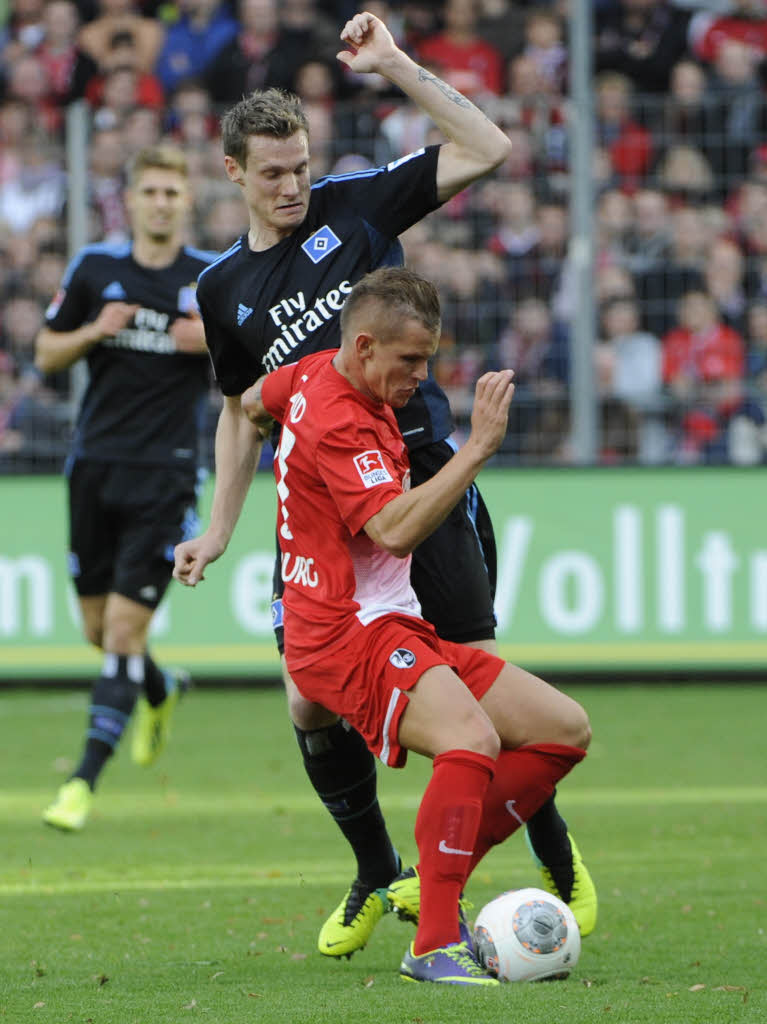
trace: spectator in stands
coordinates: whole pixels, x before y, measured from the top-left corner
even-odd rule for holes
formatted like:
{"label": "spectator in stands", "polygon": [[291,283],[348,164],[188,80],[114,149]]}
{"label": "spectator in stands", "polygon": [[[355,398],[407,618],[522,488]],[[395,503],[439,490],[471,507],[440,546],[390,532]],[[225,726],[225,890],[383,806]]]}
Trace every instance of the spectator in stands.
{"label": "spectator in stands", "polygon": [[745,285],[745,260],[740,247],[730,239],[720,237],[708,248],[704,268],[704,287],[715,302],[719,316],[723,322],[733,328],[742,336],[746,329],[747,299]]}
{"label": "spectator in stands", "polygon": [[38,374],[30,371],[18,373],[11,356],[0,347],[0,471],[28,471],[32,468],[51,470],[51,456],[55,457],[56,443],[61,441],[66,429],[66,421],[57,407],[50,392],[44,387]]}
{"label": "spectator in stands", "polygon": [[755,58],[762,59],[767,55],[767,19],[763,0],[730,0],[727,11],[723,13],[706,10],[699,11],[693,16],[689,28],[690,46],[695,56],[706,62],[715,62],[727,42],[734,41],[744,44]]}
{"label": "spectator in stands", "polygon": [[567,51],[564,44],[562,23],[555,10],[549,7],[535,7],[527,15],[525,25],[525,41],[523,55],[532,59],[546,85],[546,92],[562,94],[566,86],[567,66]]}
{"label": "spectator in stands", "polygon": [[88,81],[97,72],[97,65],[90,57],[81,51],[78,45],[79,13],[76,4],[70,0],[53,0],[46,4],[43,16],[44,34],[43,41],[35,51],[35,56],[45,69],[49,85],[49,96],[56,104],[63,105],[83,95]]}
{"label": "spectator in stands", "polygon": [[124,182],[123,177],[127,151],[123,134],[115,127],[99,128],[92,134],[89,152],[89,202],[94,209],[100,221],[98,234],[102,235],[106,241],[113,242],[128,237],[128,222],[122,194]]}
{"label": "spectator in stands", "polygon": [[747,315],[747,338],[746,371],[748,381],[754,386],[761,391],[763,403],[767,403],[767,299],[760,299],[750,305]]}
{"label": "spectator in stands", "polygon": [[32,130],[25,140],[19,144],[16,150],[18,161],[15,172],[0,185],[0,227],[13,234],[21,235],[30,230],[37,219],[42,217],[59,216],[63,208],[66,192],[66,175],[55,157],[54,148],[45,133],[38,128]]}
{"label": "spectator in stands", "polygon": [[484,201],[497,220],[497,229],[488,241],[488,248],[503,258],[506,268],[508,295],[516,300],[530,292],[529,282],[531,275],[534,250],[540,239],[540,232],[536,215],[536,201],[530,183],[495,181],[484,188]]}
{"label": "spectator in stands", "polygon": [[[101,123],[121,126],[126,115],[136,108],[148,108],[160,110],[164,104],[164,92],[159,80],[155,75],[141,70],[141,59],[134,35],[127,31],[120,31],[110,37],[98,63],[98,73],[89,82],[85,91],[85,97],[94,109],[102,110]],[[112,119],[105,113],[111,111]]]}
{"label": "spectator in stands", "polygon": [[622,424],[626,433],[623,437],[603,437],[601,447],[603,455],[609,452],[638,458],[642,463],[659,463],[667,454],[668,441],[662,419],[661,343],[656,336],[640,329],[639,305],[636,299],[619,297],[608,301],[601,309],[601,338],[594,351],[598,391],[604,407],[616,402],[621,409],[604,409],[603,426]]}
{"label": "spectator in stands", "polygon": [[168,126],[179,145],[203,146],[218,137],[218,125],[210,94],[207,88],[199,82],[192,79],[181,83],[169,101],[166,114]]}
{"label": "spectator in stands", "polygon": [[138,70],[145,73],[153,72],[163,42],[165,31],[161,22],[154,18],[144,17],[141,13],[141,4],[132,0],[98,0],[99,15],[93,20],[86,23],[81,29],[79,35],[79,46],[97,65],[110,47],[110,42],[116,35],[127,34],[133,38],[138,58]]}
{"label": "spectator in stands", "polygon": [[226,251],[248,228],[247,212],[241,199],[237,194],[232,196],[218,198],[208,207],[203,221],[200,234],[202,244],[207,250],[221,252]]}
{"label": "spectator in stands", "polygon": [[675,64],[671,72],[669,92],[647,108],[647,124],[651,129],[653,135],[664,148],[679,144],[687,144],[701,149],[705,147],[709,110],[706,100],[706,74],[699,64],[688,58],[683,58]]}
{"label": "spectator in stands", "polygon": [[655,188],[643,187],[633,196],[633,227],[628,236],[627,243],[627,253],[628,265],[633,274],[645,273],[663,264],[667,257],[669,242],[668,202],[663,192]]}
{"label": "spectator in stands", "polygon": [[747,44],[733,39],[727,39],[718,47],[709,81],[707,101],[710,111],[708,127],[709,139],[706,149],[723,197],[747,172],[752,151],[762,142],[767,130],[767,107],[765,103],[762,83],[758,71],[759,58]]}
{"label": "spectator in stands", "polygon": [[52,137],[57,136],[62,124],[61,112],[51,96],[51,84],[45,67],[33,53],[22,52],[5,66],[5,100],[17,100],[28,107],[37,129]]}
{"label": "spectator in stands", "polygon": [[441,32],[425,39],[417,46],[418,59],[431,67],[450,85],[465,95],[475,98],[485,93],[500,94],[503,87],[503,59],[501,53],[491,44],[482,40],[477,31],[478,10],[474,0],[446,0],[443,12],[444,26]]}
{"label": "spectator in stands", "polygon": [[641,183],[648,171],[653,153],[652,136],[632,117],[631,108],[632,87],[630,80],[624,75],[617,72],[604,72],[596,79],[596,136],[597,144],[605,147],[609,154],[613,170],[620,184],[628,190],[633,190]]}
{"label": "spectator in stands", "polygon": [[566,335],[555,327],[548,305],[543,301],[533,297],[523,299],[516,305],[507,325],[499,336],[493,366],[514,365],[517,411],[510,419],[509,450],[523,459],[534,459],[554,455],[564,439],[567,428],[567,394],[569,363]]}
{"label": "spectator in stands", "polygon": [[8,5],[8,20],[4,30],[0,30],[0,64],[11,62],[24,53],[33,52],[43,40],[45,30],[44,26],[45,0],[16,0]]}
{"label": "spectator in stands", "polygon": [[239,27],[227,4],[218,0],[178,0],[177,5],[180,16],[174,24],[168,27],[154,70],[167,93],[172,93],[180,83],[186,79],[203,77],[223,48],[236,37]]}
{"label": "spectator in stands", "polygon": [[679,299],[685,292],[695,289],[703,289],[703,269],[708,243],[708,233],[703,214],[696,207],[683,207],[670,213],[669,219],[670,233],[669,247],[663,262],[649,267],[639,272],[636,279],[638,295],[641,301],[643,324],[648,331],[658,337],[665,335],[675,322]]}
{"label": "spectator in stands", "polygon": [[29,371],[34,372],[34,341],[43,321],[43,312],[39,303],[31,292],[27,290],[12,296],[5,302],[2,325],[2,348],[9,353],[19,374],[23,374]]}
{"label": "spectator in stands", "polygon": [[[279,29],[277,0],[241,0],[239,7],[239,29],[236,35],[224,45],[209,64],[204,77],[205,85],[214,101],[221,104],[235,102],[252,91],[273,86],[285,88],[290,87],[295,64],[282,49]],[[299,60],[307,59],[311,51],[311,36],[309,33]]]}
{"label": "spectator in stands", "polygon": [[603,263],[625,263],[627,258],[628,243],[633,224],[633,209],[631,198],[620,188],[610,188],[602,192],[598,200],[596,210],[596,236],[598,259]]}
{"label": "spectator in stands", "polygon": [[162,115],[163,111],[157,108],[141,107],[136,107],[125,114],[122,121],[121,130],[127,152],[137,152],[141,149],[156,145],[160,142],[163,134]]}
{"label": "spectator in stands", "polygon": [[656,185],[669,195],[672,205],[701,205],[715,196],[716,179],[710,163],[703,152],[690,145],[678,144],[671,146],[663,153],[654,169]]}
{"label": "spectator in stands", "polygon": [[524,49],[527,12],[526,6],[511,0],[483,0],[478,6],[480,10],[477,22],[477,33],[486,41],[494,46],[508,59],[517,55]]}
{"label": "spectator in stands", "polygon": [[600,11],[594,41],[594,58],[596,71],[619,71],[629,77],[639,91],[661,93],[667,91],[672,67],[686,53],[689,13],[661,0],[620,0]]}
{"label": "spectator in stands", "polygon": [[727,430],[730,421],[743,405],[743,381],[745,368],[744,347],[742,337],[720,320],[714,300],[704,290],[684,293],[679,305],[678,325],[663,338],[663,378],[670,394],[678,404],[678,423],[679,437],[676,460],[687,463],[721,463],[727,461]]}

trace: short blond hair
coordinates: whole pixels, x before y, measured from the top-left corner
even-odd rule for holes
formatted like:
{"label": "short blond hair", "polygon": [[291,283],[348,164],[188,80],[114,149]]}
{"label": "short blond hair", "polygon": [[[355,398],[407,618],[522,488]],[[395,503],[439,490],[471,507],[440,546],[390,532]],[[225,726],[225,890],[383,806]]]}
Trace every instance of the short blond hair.
{"label": "short blond hair", "polygon": [[173,171],[188,179],[189,175],[188,162],[183,150],[170,144],[161,143],[143,148],[131,160],[128,167],[128,181],[130,185],[134,184],[143,171],[156,168]]}

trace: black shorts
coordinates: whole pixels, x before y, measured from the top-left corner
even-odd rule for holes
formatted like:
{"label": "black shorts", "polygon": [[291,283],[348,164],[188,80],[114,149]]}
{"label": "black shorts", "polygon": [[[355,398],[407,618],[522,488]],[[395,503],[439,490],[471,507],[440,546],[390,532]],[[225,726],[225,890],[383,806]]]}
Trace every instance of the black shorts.
{"label": "black shorts", "polygon": [[[423,617],[433,624],[442,639],[462,643],[494,638],[496,621],[493,607],[496,587],[497,561],[494,532],[488,511],[476,485],[472,486],[447,518],[412,554],[411,582],[421,605]],[[451,458],[455,450],[448,441],[439,441],[410,452],[411,486],[415,487],[434,476]],[[281,598],[283,590],[278,557],[274,575],[273,625],[279,650],[284,653]]]}
{"label": "black shorts", "polygon": [[79,596],[97,596],[115,592],[150,608],[156,608],[163,596],[172,576],[175,544],[197,533],[196,494],[196,472],[163,467],[143,467],[76,459],[69,475],[70,573]]}

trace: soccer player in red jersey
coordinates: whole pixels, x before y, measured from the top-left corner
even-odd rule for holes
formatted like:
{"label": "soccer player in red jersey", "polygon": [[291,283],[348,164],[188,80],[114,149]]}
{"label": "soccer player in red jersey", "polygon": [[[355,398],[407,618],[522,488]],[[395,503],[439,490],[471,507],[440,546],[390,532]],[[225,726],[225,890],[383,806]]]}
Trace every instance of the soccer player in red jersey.
{"label": "soccer player in red jersey", "polygon": [[356,283],[341,313],[341,349],[315,353],[259,379],[242,397],[244,411],[266,437],[274,419],[283,425],[275,461],[288,671],[304,697],[339,714],[359,731],[373,753],[389,766],[404,766],[408,749],[432,758],[435,766],[416,819],[415,835],[419,853],[420,915],[415,939],[404,956],[399,972],[408,979],[466,985],[496,985],[477,962],[458,899],[473,868],[491,847],[507,838],[551,796],[558,781],[583,757],[591,735],[587,715],[575,702],[541,680],[486,651],[441,640],[422,616],[409,576],[411,551],[446,517],[502,442],[514,389],[511,370],[487,373],[477,383],[470,439],[429,481],[410,489],[408,452],[392,411],[405,405],[425,378],[440,335],[439,299],[432,284],[403,268],[381,268]]}

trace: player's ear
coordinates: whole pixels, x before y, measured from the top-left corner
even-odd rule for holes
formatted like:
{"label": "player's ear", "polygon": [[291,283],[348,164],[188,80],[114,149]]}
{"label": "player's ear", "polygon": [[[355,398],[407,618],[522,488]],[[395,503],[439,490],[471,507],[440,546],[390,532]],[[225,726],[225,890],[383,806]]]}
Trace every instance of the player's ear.
{"label": "player's ear", "polygon": [[362,332],[355,337],[355,346],[358,356],[362,360],[366,360],[372,356],[375,343],[375,339],[372,335]]}
{"label": "player's ear", "polygon": [[234,183],[240,185],[244,185],[244,170],[236,159],[226,154],[224,158],[225,169],[230,180]]}

